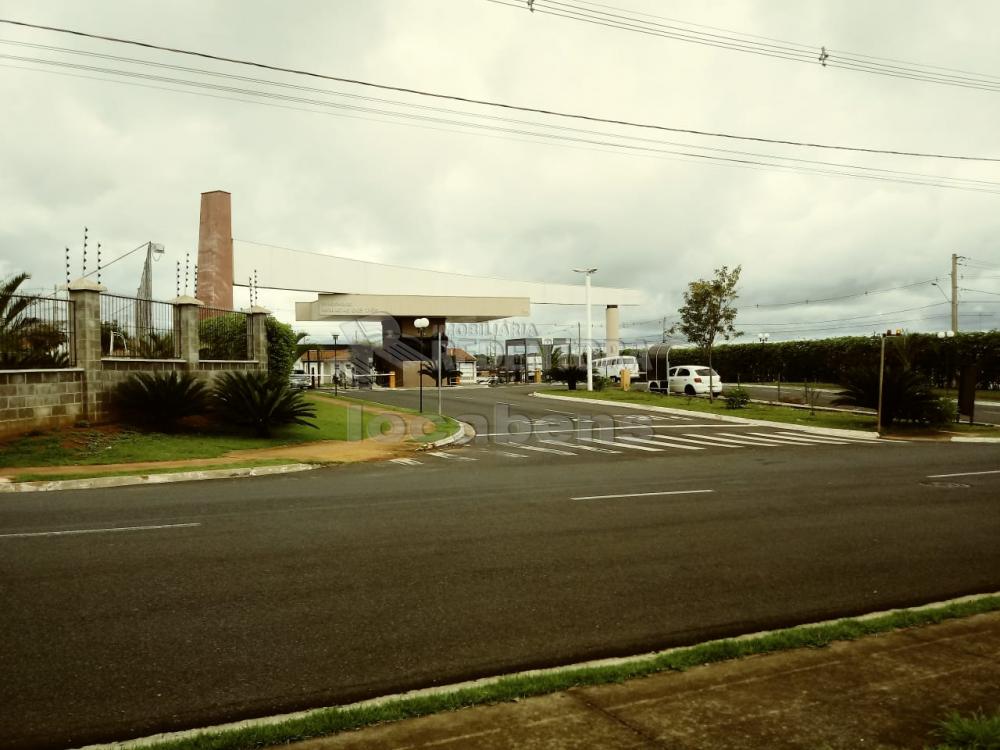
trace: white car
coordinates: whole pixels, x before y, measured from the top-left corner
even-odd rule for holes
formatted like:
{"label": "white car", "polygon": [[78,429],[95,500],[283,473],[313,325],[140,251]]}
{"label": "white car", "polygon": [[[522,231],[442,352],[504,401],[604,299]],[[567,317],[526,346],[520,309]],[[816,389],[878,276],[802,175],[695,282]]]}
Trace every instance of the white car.
{"label": "white car", "polygon": [[721,395],[723,388],[723,383],[719,374],[707,366],[695,365],[683,365],[669,368],[668,375],[669,380],[651,381],[649,385],[650,391],[659,392],[666,390],[669,382],[669,392],[694,396],[708,393],[710,380],[713,395]]}

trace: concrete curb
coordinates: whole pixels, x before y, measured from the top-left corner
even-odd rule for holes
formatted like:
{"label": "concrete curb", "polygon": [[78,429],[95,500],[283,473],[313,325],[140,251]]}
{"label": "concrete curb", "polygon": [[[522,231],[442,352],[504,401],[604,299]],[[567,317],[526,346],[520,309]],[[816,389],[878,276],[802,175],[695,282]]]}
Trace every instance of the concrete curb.
{"label": "concrete curb", "polygon": [[982,437],[978,437],[970,436],[966,437],[962,436],[954,436],[950,438],[950,442],[963,443],[1000,443],[1000,438]]}
{"label": "concrete curb", "polygon": [[469,424],[464,422],[459,421],[458,423],[461,429],[449,436],[430,443],[422,445],[418,450],[423,451],[449,446],[458,446],[466,444],[476,437],[475,429]]}
{"label": "concrete curb", "polygon": [[[776,427],[809,433],[834,437],[848,437],[867,440],[877,440],[880,436],[875,432],[857,430],[804,426],[790,423],[751,419],[713,414],[708,414],[706,418],[748,426]],[[533,397],[566,401],[590,403],[605,406],[628,408],[682,416],[701,415],[705,413],[673,408],[597,399],[584,399],[553,394],[533,393]]]}
{"label": "concrete curb", "polygon": [[[155,747],[161,743],[193,738],[201,734],[212,734],[246,728],[268,726],[300,718],[331,709],[349,710],[381,705],[387,703],[428,696],[450,693],[470,688],[487,686],[508,678],[537,676],[575,670],[613,666],[652,660],[662,655],[691,647],[683,646],[629,656],[595,660],[548,668],[529,670],[404,692],[339,706],[330,706],[182,731],[159,734],[131,740],[82,747],[77,750],[129,750],[133,748]],[[879,611],[852,617],[844,617],[804,624],[795,627],[817,627],[831,624],[847,619],[862,621],[876,618],[902,611],[918,611],[975,601],[1000,595],[996,592],[961,597],[908,608]],[[778,629],[707,641],[696,645],[702,645],[720,640],[748,640],[782,632]]]}
{"label": "concrete curb", "polygon": [[86,479],[60,480],[12,483],[13,482],[0,482],[0,493],[43,492],[47,491],[96,489],[145,484],[158,484],[189,481],[264,476],[297,472],[315,469],[317,465],[297,463],[272,466],[246,467],[170,473],[109,476]]}

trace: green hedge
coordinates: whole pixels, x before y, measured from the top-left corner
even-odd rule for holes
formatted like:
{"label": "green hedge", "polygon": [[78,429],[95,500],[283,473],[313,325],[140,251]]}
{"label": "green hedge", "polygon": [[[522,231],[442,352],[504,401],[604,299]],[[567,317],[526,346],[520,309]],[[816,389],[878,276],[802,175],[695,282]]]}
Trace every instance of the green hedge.
{"label": "green hedge", "polygon": [[[713,366],[727,382],[760,382],[781,379],[786,381],[841,382],[845,372],[878,362],[880,347],[879,337],[840,337],[820,340],[717,345],[713,351]],[[1000,389],[1000,330],[986,333],[959,333],[955,337],[942,339],[930,334],[911,334],[907,337],[915,370],[928,377],[935,386],[944,387],[962,365],[973,364],[979,367],[978,389]],[[671,355],[671,364],[681,364],[691,350],[675,349]]]}

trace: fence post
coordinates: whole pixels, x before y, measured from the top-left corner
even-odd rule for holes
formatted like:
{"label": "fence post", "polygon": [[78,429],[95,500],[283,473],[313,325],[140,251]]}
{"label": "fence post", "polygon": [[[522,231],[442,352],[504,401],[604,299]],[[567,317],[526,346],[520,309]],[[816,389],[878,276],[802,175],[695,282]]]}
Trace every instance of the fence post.
{"label": "fence post", "polygon": [[101,292],[106,291],[105,287],[88,278],[81,278],[68,284],[66,288],[73,303],[73,350],[75,354],[77,367],[83,368],[82,420],[96,421],[98,410],[97,400],[98,386],[102,370],[101,329]]}
{"label": "fence post", "polygon": [[174,306],[174,323],[179,342],[179,356],[186,361],[189,370],[198,369],[200,356],[199,315],[198,310],[204,303],[196,298],[188,296],[180,296],[171,301]]}
{"label": "fence post", "polygon": [[252,357],[258,361],[257,370],[263,372],[268,372],[268,360],[267,341],[266,320],[271,311],[265,308],[255,306],[250,308]]}

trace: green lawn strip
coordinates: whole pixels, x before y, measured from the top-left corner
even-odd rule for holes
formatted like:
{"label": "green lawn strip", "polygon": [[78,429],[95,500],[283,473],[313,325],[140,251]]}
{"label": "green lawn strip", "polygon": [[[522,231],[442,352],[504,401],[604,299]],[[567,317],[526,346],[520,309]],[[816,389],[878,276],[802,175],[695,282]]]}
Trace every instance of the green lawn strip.
{"label": "green lawn strip", "polygon": [[563,691],[571,688],[617,683],[666,671],[682,671],[698,666],[750,656],[800,648],[819,648],[836,641],[843,641],[1000,610],[1000,596],[988,596],[974,600],[921,609],[901,610],[870,618],[846,619],[824,624],[800,626],[750,637],[723,639],[607,666],[582,667],[506,677],[482,685],[463,688],[444,693],[403,698],[372,705],[317,710],[305,716],[273,724],[195,735],[191,737],[150,745],[157,750],[247,750],[314,738],[382,723],[474,706],[508,701]]}
{"label": "green lawn strip", "polygon": [[990,715],[980,712],[965,716],[954,712],[941,721],[935,734],[943,740],[943,744],[935,745],[933,750],[1000,750],[1000,711]]}
{"label": "green lawn strip", "polygon": [[[1000,401],[1000,390],[977,390],[974,398],[978,401]],[[935,389],[935,393],[944,396],[948,396],[954,398],[958,398],[958,393],[957,389]]]}
{"label": "green lawn strip", "polygon": [[293,462],[287,459],[252,459],[243,461],[203,465],[157,468],[131,469],[124,469],[105,471],[81,472],[71,472],[48,474],[35,474],[29,473],[12,475],[11,482],[37,482],[97,478],[113,476],[143,476],[153,474],[165,474],[239,468],[250,468],[263,466],[286,465]]}
{"label": "green lawn strip", "polygon": [[817,411],[815,415],[810,415],[808,410],[772,405],[752,403],[741,409],[728,409],[724,398],[717,398],[714,403],[704,398],[680,396],[670,396],[642,391],[625,392],[618,390],[593,391],[545,390],[540,393],[567,396],[584,399],[596,399],[673,408],[702,413],[786,423],[805,426],[875,431],[875,417],[850,413]]}
{"label": "green lawn strip", "polygon": [[[433,442],[452,435],[461,429],[460,423],[452,418],[434,413],[421,412],[417,410],[396,406],[391,406],[367,400],[340,396],[342,400],[367,407],[373,412],[377,412],[379,406],[388,411],[393,411],[422,417],[432,423],[435,428],[433,432],[418,436],[410,436],[413,441],[419,443]],[[332,395],[323,393],[324,396],[332,397]]]}
{"label": "green lawn strip", "polygon": [[[838,391],[843,390],[843,386],[835,383],[824,383],[826,382],[814,383],[794,382],[782,381],[780,385],[783,391],[787,387],[790,393],[797,390],[801,392],[805,385],[824,390],[834,390]],[[735,385],[752,386],[779,386],[778,381],[769,381],[765,382],[726,383],[727,388]]]}
{"label": "green lawn strip", "polygon": [[277,447],[314,441],[360,439],[363,433],[358,411],[349,404],[309,395],[308,399],[316,406],[315,428],[301,425],[291,425],[275,429],[271,438],[262,438],[246,433],[183,432],[169,434],[134,431],[112,433],[94,429],[67,429],[5,442],[0,447],[0,467],[80,465],[90,465],[219,457],[231,451]]}

